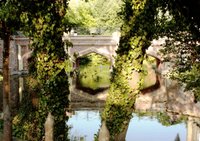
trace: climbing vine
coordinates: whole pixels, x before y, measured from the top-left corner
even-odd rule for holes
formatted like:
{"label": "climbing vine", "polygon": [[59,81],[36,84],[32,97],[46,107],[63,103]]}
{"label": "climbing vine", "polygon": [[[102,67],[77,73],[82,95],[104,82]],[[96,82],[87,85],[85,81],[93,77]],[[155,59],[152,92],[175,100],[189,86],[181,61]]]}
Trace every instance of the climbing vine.
{"label": "climbing vine", "polygon": [[[157,12],[156,7],[156,3],[157,4],[155,0],[124,0],[124,6],[122,12],[124,23],[121,29],[121,36],[114,67],[113,74],[111,81],[111,85],[108,98],[106,102],[106,107],[103,114],[103,120],[105,120],[111,136],[111,140],[115,140],[116,136],[122,131],[123,131],[128,124],[130,119],[131,118],[136,96],[139,94],[143,81],[144,75],[142,66],[145,55],[145,50],[148,48],[153,37],[153,30],[155,29],[154,24],[154,16]],[[130,84],[132,73],[135,71],[140,73],[141,77],[137,87],[133,89]]]}
{"label": "climbing vine", "polygon": [[32,75],[38,82],[40,89],[38,92],[38,96],[39,100],[38,104],[38,108],[36,112],[37,126],[37,139],[42,140],[45,132],[44,129],[44,124],[48,114],[49,113],[54,116],[54,140],[67,140],[67,128],[65,122],[67,120],[67,116],[65,115],[65,111],[69,103],[68,98],[69,91],[68,76],[66,70],[68,70],[69,60],[68,62],[69,57],[64,50],[64,44],[62,40],[62,36],[64,31],[66,31],[67,27],[64,22],[65,11],[67,7],[67,0],[62,0],[48,1],[50,0],[40,1],[38,0],[33,3],[29,1],[27,6],[31,9],[22,12],[20,16],[22,23],[22,29],[26,35],[32,38],[32,42],[31,47],[33,50],[32,56],[29,60],[30,72]]}
{"label": "climbing vine", "polygon": [[[194,11],[198,11],[196,5],[193,10],[186,0],[179,1],[167,0],[169,1],[153,0],[124,0],[124,5],[121,12],[124,22],[121,29],[121,36],[113,73],[111,81],[112,83],[110,89],[108,98],[106,103],[106,107],[102,115],[103,119],[106,123],[111,135],[111,140],[117,140],[117,136],[120,136],[121,131],[125,130],[132,115],[132,109],[134,106],[136,96],[139,94],[142,85],[145,72],[142,68],[143,61],[145,57],[145,51],[150,45],[151,40],[161,37],[168,37],[166,44],[167,49],[163,52],[171,59],[176,56],[181,55],[175,60],[176,64],[175,73],[176,79],[179,78],[183,82],[185,82],[187,87],[196,88],[200,78],[193,78],[199,74],[197,74],[199,66],[199,59],[197,42],[199,33],[199,18]],[[138,72],[141,76],[137,87],[133,89],[130,84],[131,78],[134,71]],[[184,53],[185,56],[180,56]],[[190,66],[192,62],[194,65]],[[194,4],[195,0],[191,3]],[[182,44],[184,48],[181,48]]]}

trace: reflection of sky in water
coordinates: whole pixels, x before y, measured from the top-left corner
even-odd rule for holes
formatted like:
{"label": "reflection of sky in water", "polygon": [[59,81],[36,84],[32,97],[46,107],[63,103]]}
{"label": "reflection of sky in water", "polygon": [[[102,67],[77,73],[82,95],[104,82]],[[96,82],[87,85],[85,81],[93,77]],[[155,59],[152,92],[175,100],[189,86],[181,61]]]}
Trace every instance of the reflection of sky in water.
{"label": "reflection of sky in water", "polygon": [[75,115],[72,116],[68,121],[68,125],[72,127],[69,134],[70,134],[70,138],[72,141],[72,137],[74,140],[74,137],[79,137],[77,138],[84,137],[85,139],[85,141],[93,141],[94,139],[94,134],[97,134],[99,129],[100,129],[101,122],[100,115],[99,111],[94,111],[96,110],[91,111],[87,110],[83,110],[79,111],[75,111]]}
{"label": "reflection of sky in water", "polygon": [[[175,125],[169,126],[168,127],[164,126],[155,119],[154,119],[147,117],[137,118],[139,117],[135,116],[134,117],[130,122],[129,127],[127,132],[126,141],[174,141],[177,134],[178,133],[180,137],[181,141],[186,141],[186,127],[184,123]],[[97,134],[99,129],[100,129],[101,123],[100,115],[98,111],[92,110],[82,110],[78,111],[75,111],[75,115],[72,116],[68,121],[68,125],[72,126],[72,127],[69,133],[70,138],[72,141],[75,137],[79,140],[80,137],[84,137],[85,141],[93,141],[94,139],[94,134]]]}
{"label": "reflection of sky in water", "polygon": [[126,141],[174,141],[178,132],[181,141],[186,141],[186,125],[183,123],[170,126],[164,126],[155,119],[153,118],[154,119],[147,117],[139,118],[135,116],[132,118],[130,123],[129,126],[126,138]]}

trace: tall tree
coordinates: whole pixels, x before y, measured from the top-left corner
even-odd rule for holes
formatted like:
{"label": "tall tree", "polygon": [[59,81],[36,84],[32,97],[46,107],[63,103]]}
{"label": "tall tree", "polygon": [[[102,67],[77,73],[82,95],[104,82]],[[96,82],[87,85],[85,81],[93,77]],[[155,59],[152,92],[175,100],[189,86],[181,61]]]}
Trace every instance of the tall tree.
{"label": "tall tree", "polygon": [[[62,41],[62,37],[63,33],[67,28],[63,22],[63,19],[65,15],[65,11],[67,7],[67,0],[58,0],[52,1],[46,0],[42,1],[38,0],[34,1],[31,0],[25,1],[10,0],[8,1],[5,0],[0,2],[0,20],[2,24],[1,31],[1,37],[4,41],[4,54],[7,56],[4,56],[4,68],[3,70],[5,74],[4,76],[4,95],[7,99],[9,96],[9,72],[8,68],[9,62],[8,63],[9,55],[9,43],[10,35],[15,31],[21,29],[27,36],[32,37],[32,49],[34,50],[31,62],[34,73],[37,79],[41,85],[40,98],[39,112],[37,117],[39,126],[39,133],[38,140],[40,140],[44,133],[43,125],[49,111],[54,117],[55,123],[54,138],[57,138],[59,140],[65,140],[66,136],[67,135],[63,136],[68,132],[62,132],[65,131],[61,127],[65,126],[64,122],[65,122],[64,110],[68,103],[68,99],[67,97],[69,93],[68,86],[68,79],[65,71],[65,67],[66,61],[68,57],[64,51],[64,45]],[[11,123],[11,119],[5,116],[4,117],[4,140],[8,141],[11,140],[11,126],[8,131],[6,124]],[[4,109],[10,106],[5,99]]]}
{"label": "tall tree", "polygon": [[[117,55],[113,72],[109,94],[106,102],[106,106],[103,113],[103,120],[105,121],[109,131],[110,131],[110,140],[126,140],[121,138],[122,136],[125,137],[124,134],[126,130],[132,115],[134,105],[136,97],[140,92],[141,87],[143,82],[144,71],[142,67],[143,62],[145,55],[145,50],[150,46],[150,42],[153,38],[153,32],[155,28],[155,19],[154,17],[157,13],[157,2],[153,0],[125,0],[123,6],[123,12],[122,10],[123,18],[123,24],[121,28],[121,34],[119,46],[117,50]],[[141,77],[137,87],[133,90],[130,81],[134,78],[131,78],[133,71],[140,73]]]}
{"label": "tall tree", "polygon": [[[10,104],[10,99],[9,101],[10,95],[10,85],[9,74],[10,76],[9,67],[9,55],[10,43],[10,39],[12,34],[15,30],[19,29],[19,26],[17,25],[20,25],[19,18],[17,18],[17,16],[19,13],[18,8],[11,2],[5,1],[1,1],[0,6],[0,25],[1,23],[0,30],[0,38],[3,39],[3,82],[3,103],[4,121],[4,128],[3,132],[4,132],[3,140],[8,140],[6,141],[12,140],[12,122]],[[19,23],[17,24],[14,23]]]}
{"label": "tall tree", "polygon": [[49,112],[54,118],[54,134],[53,138],[56,140],[67,140],[67,129],[64,124],[66,120],[65,111],[68,104],[68,96],[69,92],[68,87],[68,77],[65,71],[65,67],[67,62],[68,57],[64,51],[64,44],[61,37],[62,37],[63,33],[67,28],[63,22],[64,22],[65,11],[67,7],[67,0],[58,0],[49,2],[49,0],[42,1],[38,0],[31,4],[30,5],[30,9],[22,13],[21,20],[24,21],[24,25],[27,35],[32,37],[33,41],[32,46],[34,50],[33,55],[32,53],[31,67],[38,81],[41,86],[41,90],[39,93],[39,107],[37,121],[39,126],[38,131],[38,141],[44,136],[44,128],[42,128],[47,117]]}
{"label": "tall tree", "polygon": [[[176,71],[180,75],[183,71],[184,73],[180,78],[186,82],[190,87],[192,83],[194,89],[199,83],[199,52],[199,45],[197,44],[199,39],[199,32],[198,17],[194,11],[198,9],[192,10],[189,2],[182,0],[170,0],[166,1],[158,0],[124,0],[124,5],[122,13],[124,22],[121,29],[121,35],[119,47],[117,51],[117,56],[115,61],[115,65],[108,98],[107,97],[106,106],[103,113],[103,121],[105,121],[110,134],[110,140],[119,140],[123,131],[125,131],[130,119],[134,105],[135,99],[140,92],[143,76],[138,83],[138,88],[132,89],[129,82],[130,82],[133,71],[138,72],[142,77],[145,73],[142,66],[145,55],[145,51],[150,45],[150,41],[161,36],[166,36],[170,39],[166,41],[167,51],[164,52],[171,57],[179,55],[179,57],[185,58],[181,52],[180,48],[187,51],[185,51],[188,58],[185,63],[175,59]],[[192,4],[195,4],[194,0]],[[194,78],[196,74],[197,78]]]}

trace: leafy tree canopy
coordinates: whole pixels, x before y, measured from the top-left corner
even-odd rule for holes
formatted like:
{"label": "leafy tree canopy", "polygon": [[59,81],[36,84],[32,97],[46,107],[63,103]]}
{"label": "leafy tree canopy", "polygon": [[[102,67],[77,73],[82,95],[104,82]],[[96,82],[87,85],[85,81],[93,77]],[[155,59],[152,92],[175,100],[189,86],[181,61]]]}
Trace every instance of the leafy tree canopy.
{"label": "leafy tree canopy", "polygon": [[95,34],[109,34],[117,30],[121,26],[122,22],[122,21],[119,17],[118,12],[119,14],[121,4],[122,4],[121,0],[87,0],[89,1],[80,0],[74,1],[76,0],[71,0],[69,3],[69,8],[67,13],[66,18],[73,26],[77,27],[76,31],[82,34],[88,34],[91,32]]}
{"label": "leafy tree canopy", "polygon": [[154,35],[168,37],[164,46],[164,50],[162,51],[165,57],[165,61],[169,61],[173,63],[172,70],[170,74],[171,78],[179,80],[181,84],[185,84],[187,90],[191,90],[195,93],[196,100],[200,100],[199,91],[200,93],[200,88],[198,85],[200,82],[199,67],[200,69],[200,46],[199,42],[200,38],[200,11],[199,9],[200,5],[199,1],[191,0],[193,1],[181,0],[177,0],[175,1],[169,0],[166,2],[160,3],[160,10],[161,16],[157,18],[157,30]]}

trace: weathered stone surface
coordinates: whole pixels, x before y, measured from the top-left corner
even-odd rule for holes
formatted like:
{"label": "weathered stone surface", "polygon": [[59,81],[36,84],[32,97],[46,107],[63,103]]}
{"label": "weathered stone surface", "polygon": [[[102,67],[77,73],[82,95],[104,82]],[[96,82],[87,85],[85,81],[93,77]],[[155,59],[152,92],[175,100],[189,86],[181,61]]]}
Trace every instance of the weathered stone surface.
{"label": "weathered stone surface", "polygon": [[199,117],[200,117],[200,103],[194,103],[194,97],[192,93],[190,92],[185,92],[183,87],[180,87],[177,82],[170,80],[161,79],[161,86],[159,89],[152,92],[149,92],[145,94],[139,95],[137,99],[136,98],[135,108],[136,110],[143,111],[167,111],[175,113],[177,113],[190,116]]}
{"label": "weathered stone surface", "polygon": [[[30,54],[31,50],[29,48],[30,42],[29,38],[19,37],[13,36],[11,41],[10,44],[10,62],[9,66],[10,68],[10,72],[12,75],[17,74],[21,74],[21,72],[19,71],[27,72],[28,68],[28,59],[30,56]],[[2,69],[3,65],[3,42],[4,41],[0,40],[0,69]],[[21,66],[21,70],[19,70],[19,64],[23,64]]]}

